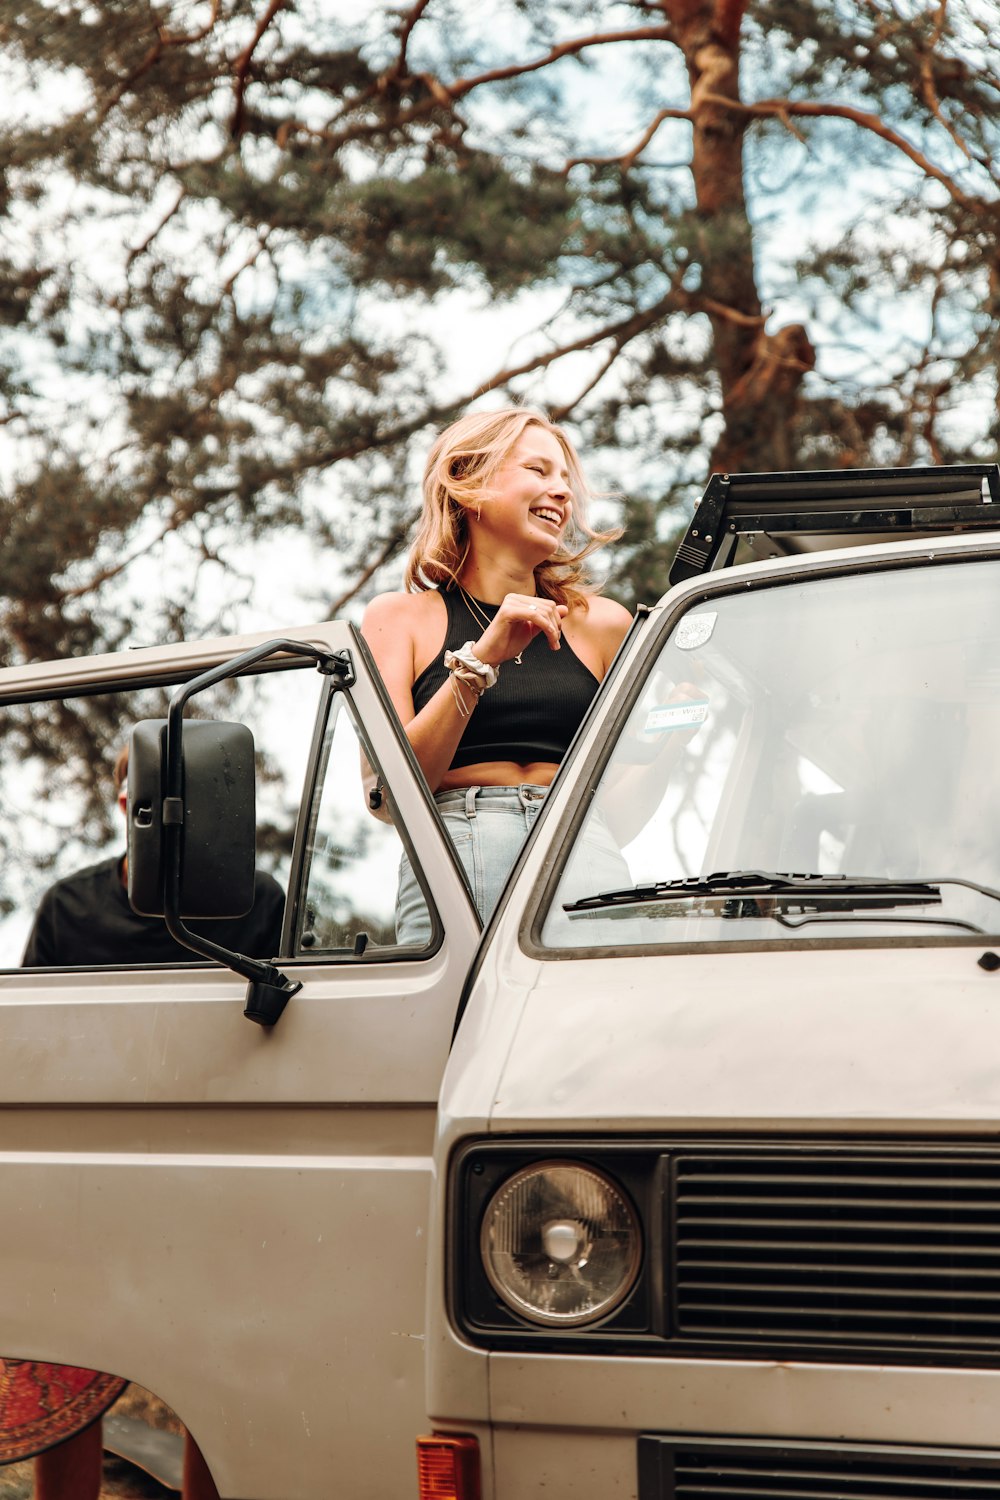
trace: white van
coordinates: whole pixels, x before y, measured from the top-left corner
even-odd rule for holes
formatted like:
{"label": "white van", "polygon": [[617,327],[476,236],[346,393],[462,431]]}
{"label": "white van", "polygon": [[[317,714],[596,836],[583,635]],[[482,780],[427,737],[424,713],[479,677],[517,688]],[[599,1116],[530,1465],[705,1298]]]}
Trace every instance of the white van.
{"label": "white van", "polygon": [[[30,749],[96,695],[111,722],[138,721],[130,764],[129,877],[146,911],[163,892],[173,931],[238,911],[258,833],[259,857],[287,892],[280,953],[257,965],[210,948],[177,965],[24,970],[12,951],[0,976],[0,1346],[7,1355],[105,1369],[154,1390],[188,1425],[230,1500],[653,1500],[1000,1495],[1000,778],[1000,470],[987,466],[832,475],[715,476],[678,555],[672,591],[638,619],[575,742],[484,934],[452,849],[359,636],[346,624],[16,669],[0,673],[7,741],[26,747],[14,788],[59,864],[81,863],[84,828],[40,815],[57,804]],[[404,849],[417,869],[432,920],[426,948],[395,944],[395,874]],[[630,874],[614,892],[589,885],[590,849],[612,838]],[[5,895],[14,913],[38,894],[26,876]],[[79,801],[70,755],[55,791]]]}

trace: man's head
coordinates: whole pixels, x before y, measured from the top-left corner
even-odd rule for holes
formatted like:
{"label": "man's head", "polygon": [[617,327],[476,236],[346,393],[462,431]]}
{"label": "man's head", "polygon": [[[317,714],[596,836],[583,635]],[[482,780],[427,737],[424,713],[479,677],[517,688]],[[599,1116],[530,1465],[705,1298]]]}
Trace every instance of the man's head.
{"label": "man's head", "polygon": [[126,810],[127,798],[127,775],[129,756],[129,747],[127,741],[119,752],[114,763],[113,776],[118,804],[123,814]]}

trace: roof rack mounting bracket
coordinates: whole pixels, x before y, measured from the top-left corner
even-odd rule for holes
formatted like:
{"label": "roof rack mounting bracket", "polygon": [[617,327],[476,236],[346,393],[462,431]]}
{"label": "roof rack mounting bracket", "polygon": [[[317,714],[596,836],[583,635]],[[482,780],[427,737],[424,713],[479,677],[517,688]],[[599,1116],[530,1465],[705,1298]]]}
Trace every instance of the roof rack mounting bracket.
{"label": "roof rack mounting bracket", "polygon": [[736,559],[739,540],[761,536],[774,541],[776,552],[810,551],[807,539],[822,547],[862,546],[878,539],[984,530],[1000,526],[1000,466],[994,463],[931,467],[787,472],[764,474],[713,474],[676,553],[668,576],[671,585],[732,564]]}

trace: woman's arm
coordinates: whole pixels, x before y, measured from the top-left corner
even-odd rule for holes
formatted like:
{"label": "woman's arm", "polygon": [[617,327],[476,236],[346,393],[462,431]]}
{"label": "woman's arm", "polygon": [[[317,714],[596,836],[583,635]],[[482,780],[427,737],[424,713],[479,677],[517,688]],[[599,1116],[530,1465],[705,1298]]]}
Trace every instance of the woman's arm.
{"label": "woman's arm", "polygon": [[591,599],[588,614],[593,616],[592,626],[596,635],[603,662],[602,680],[607,673],[618,650],[633,621],[633,616],[620,604],[603,596],[596,596]]}
{"label": "woman's arm", "polygon": [[435,791],[450,766],[467,721],[459,706],[456,693],[461,694],[462,705],[470,714],[474,709],[474,693],[460,683],[444,682],[418,715],[414,713],[412,690],[416,675],[415,658],[419,646],[434,629],[433,620],[421,595],[385,594],[373,599],[366,609],[361,629],[413,750],[431,790]]}

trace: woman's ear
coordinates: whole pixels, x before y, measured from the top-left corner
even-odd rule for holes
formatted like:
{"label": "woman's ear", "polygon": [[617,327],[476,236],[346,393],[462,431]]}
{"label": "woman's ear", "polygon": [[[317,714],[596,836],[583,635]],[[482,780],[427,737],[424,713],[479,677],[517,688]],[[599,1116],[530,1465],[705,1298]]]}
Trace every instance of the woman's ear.
{"label": "woman's ear", "polygon": [[480,502],[468,502],[466,503],[453,499],[451,502],[454,507],[456,513],[456,517],[460,523],[466,523],[469,512],[474,514],[477,520],[481,520],[481,506]]}

